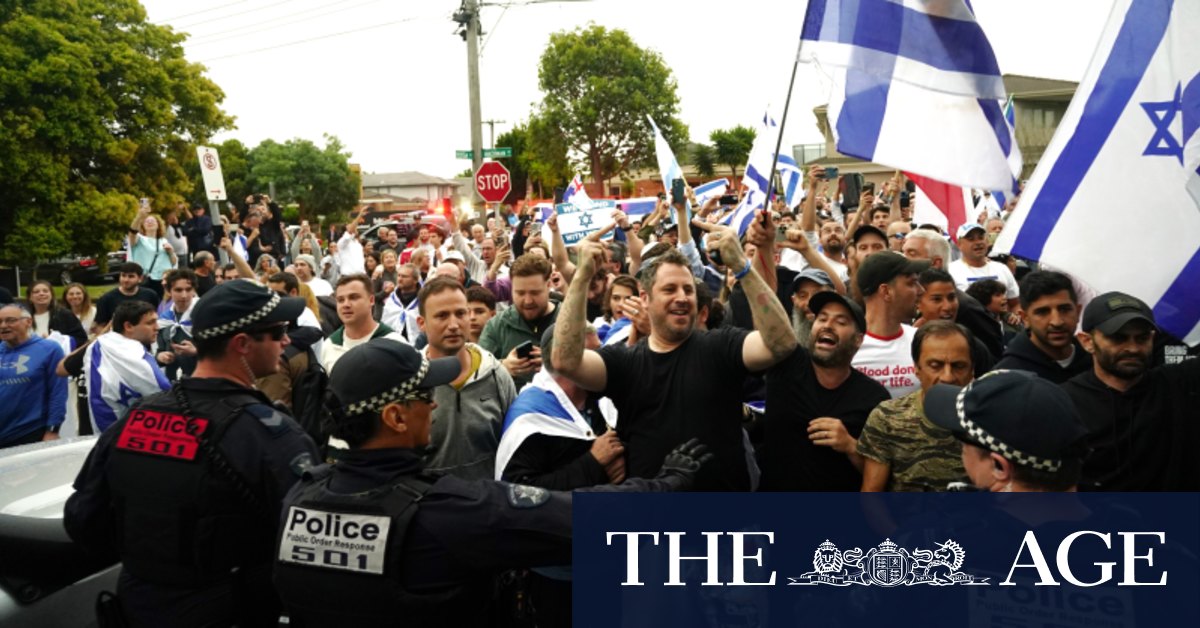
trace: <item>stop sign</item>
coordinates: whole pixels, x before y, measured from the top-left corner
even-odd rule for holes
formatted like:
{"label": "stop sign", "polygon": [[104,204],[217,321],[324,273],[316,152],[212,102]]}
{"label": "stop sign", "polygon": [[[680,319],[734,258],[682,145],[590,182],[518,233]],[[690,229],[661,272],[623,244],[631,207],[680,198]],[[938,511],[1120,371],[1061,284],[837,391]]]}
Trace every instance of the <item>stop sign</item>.
{"label": "stop sign", "polygon": [[511,191],[512,185],[510,172],[504,165],[498,162],[484,162],[475,174],[475,185],[480,196],[487,202],[502,202]]}

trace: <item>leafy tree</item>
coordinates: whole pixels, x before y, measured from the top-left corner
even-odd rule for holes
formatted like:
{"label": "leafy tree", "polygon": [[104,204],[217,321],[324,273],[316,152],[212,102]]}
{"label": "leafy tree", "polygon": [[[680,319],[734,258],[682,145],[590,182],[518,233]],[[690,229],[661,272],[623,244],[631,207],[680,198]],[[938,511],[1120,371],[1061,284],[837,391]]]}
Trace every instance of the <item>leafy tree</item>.
{"label": "leafy tree", "polygon": [[538,197],[545,198],[552,196],[554,188],[566,184],[575,174],[568,158],[568,145],[562,132],[543,116],[533,115],[525,126],[529,137],[524,150],[520,154],[519,160],[532,180]]}
{"label": "leafy tree", "polygon": [[512,148],[512,158],[498,158],[509,170],[512,178],[512,190],[503,203],[513,203],[517,200],[525,198],[529,180],[529,172],[526,163],[521,159],[528,146],[528,127],[524,124],[519,124],[497,137],[495,146]]}
{"label": "leafy tree", "polygon": [[722,129],[714,130],[710,135],[710,140],[713,145],[716,162],[728,165],[731,169],[734,180],[738,175],[737,170],[738,166],[747,163],[748,159],[756,134],[753,129],[739,125],[728,129]]}
{"label": "leafy tree", "polygon": [[318,148],[311,140],[293,139],[281,144],[273,140],[265,140],[248,153],[249,172],[245,183],[251,193],[268,191],[271,182],[275,184],[276,196],[274,200],[282,205],[296,203],[300,217],[315,221],[318,215],[341,216],[356,206],[359,199],[360,179],[349,167],[349,154],[337,137],[325,135],[325,148]]}
{"label": "leafy tree", "polygon": [[233,123],[219,106],[225,95],[203,74],[204,68],[184,59],[181,34],[147,21],[145,11],[137,0],[7,0],[0,22],[0,156],[0,260],[27,262],[73,252],[97,256],[118,247],[141,196],[152,197],[155,208],[169,207],[189,194],[193,179],[183,166],[195,146]]}
{"label": "leafy tree", "polygon": [[708,177],[713,177],[716,172],[716,158],[714,148],[706,144],[696,143],[691,145],[691,163],[696,167],[697,171],[701,176]]}
{"label": "leafy tree", "polygon": [[653,133],[646,121],[648,115],[657,123],[672,146],[682,146],[687,138],[687,127],[677,118],[678,102],[675,80],[659,54],[639,47],[625,31],[590,24],[586,28],[552,34],[539,63],[539,87],[545,95],[538,114],[556,131],[570,153],[582,157],[594,180],[607,186],[608,179],[626,172],[632,167],[653,163],[654,151]]}

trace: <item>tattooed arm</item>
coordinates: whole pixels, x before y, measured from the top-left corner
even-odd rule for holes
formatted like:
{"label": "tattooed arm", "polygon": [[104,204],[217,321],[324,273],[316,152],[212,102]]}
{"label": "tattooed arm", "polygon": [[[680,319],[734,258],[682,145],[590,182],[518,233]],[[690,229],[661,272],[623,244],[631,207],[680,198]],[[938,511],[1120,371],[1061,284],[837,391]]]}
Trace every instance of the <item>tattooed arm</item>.
{"label": "tattooed arm", "polygon": [[578,264],[556,320],[552,356],[552,362],[556,372],[569,378],[585,389],[591,391],[603,390],[607,382],[606,368],[603,359],[594,351],[583,349],[587,327],[586,312],[587,292],[591,279],[601,266],[604,259],[603,244],[584,239],[578,251]]}

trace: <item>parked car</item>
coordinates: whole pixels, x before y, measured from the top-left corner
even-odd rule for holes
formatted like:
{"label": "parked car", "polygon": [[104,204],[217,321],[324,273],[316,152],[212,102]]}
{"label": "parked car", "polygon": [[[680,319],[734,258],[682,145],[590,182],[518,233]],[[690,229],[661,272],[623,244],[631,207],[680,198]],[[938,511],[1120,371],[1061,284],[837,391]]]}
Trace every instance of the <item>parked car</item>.
{"label": "parked car", "polygon": [[45,262],[18,266],[22,286],[27,286],[36,280],[47,280],[54,284],[64,286],[75,281],[89,285],[100,285],[117,282],[118,277],[117,266],[124,262],[126,254],[123,250],[107,254],[108,271],[102,271],[97,258],[74,255],[66,256]]}
{"label": "parked car", "polygon": [[119,565],[90,555],[69,539],[62,525],[63,508],[72,491],[72,483],[98,437],[91,436],[33,444],[0,450],[0,600],[0,625],[10,628],[50,626],[94,626],[96,596],[102,591],[116,591]]}
{"label": "parked car", "polygon": [[438,227],[445,233],[449,231],[448,222],[445,217],[439,214],[414,212],[406,214],[393,214],[392,219],[371,225],[359,225],[360,238],[364,243],[368,241],[378,243],[379,239],[378,233],[381,228],[386,227],[397,231],[402,242],[409,241],[415,238],[419,225],[433,225]]}

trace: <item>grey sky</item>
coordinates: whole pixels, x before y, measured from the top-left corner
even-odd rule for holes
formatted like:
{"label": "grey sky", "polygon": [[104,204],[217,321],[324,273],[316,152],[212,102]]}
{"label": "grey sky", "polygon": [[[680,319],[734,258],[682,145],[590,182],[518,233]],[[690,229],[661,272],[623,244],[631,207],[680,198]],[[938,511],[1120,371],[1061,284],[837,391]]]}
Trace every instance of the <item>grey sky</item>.
{"label": "grey sky", "polygon": [[[237,117],[237,129],[217,137],[217,142],[233,136],[252,146],[264,139],[308,138],[321,145],[323,132],[339,136],[367,173],[415,170],[451,177],[470,164],[453,156],[456,149],[469,149],[465,46],[449,16],[460,6],[458,0],[196,0],[143,0],[151,22],[167,23],[193,35],[185,45],[187,57],[209,67],[208,76],[225,90],[224,110]],[[753,125],[769,102],[777,119],[781,114],[806,2],[771,0],[687,3],[661,0],[595,0],[584,2],[483,8],[484,47],[481,62],[482,117],[509,122],[495,125],[497,135],[526,117],[541,95],[537,88],[537,65],[550,33],[592,23],[627,30],[637,43],[660,53],[678,81],[682,117],[695,141],[706,141],[709,131],[738,124]],[[1070,80],[1083,76],[1111,7],[1110,0],[972,0],[978,19],[991,41],[1003,72]],[[827,99],[827,89],[812,66],[800,65],[784,145],[821,141],[811,111]],[[484,124],[485,147],[490,132]]]}

